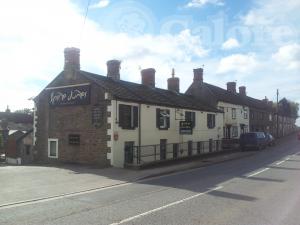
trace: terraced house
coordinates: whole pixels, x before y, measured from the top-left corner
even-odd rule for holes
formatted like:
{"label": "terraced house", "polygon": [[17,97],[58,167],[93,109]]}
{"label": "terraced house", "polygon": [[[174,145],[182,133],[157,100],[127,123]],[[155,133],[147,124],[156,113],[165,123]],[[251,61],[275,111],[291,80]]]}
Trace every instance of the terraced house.
{"label": "terraced house", "polygon": [[220,147],[220,141],[223,137],[222,129],[224,116],[222,111],[201,101],[193,96],[179,93],[179,79],[173,74],[168,80],[168,90],[161,89],[155,87],[155,69],[149,68],[141,71],[141,84],[124,81],[120,79],[120,61],[112,60],[107,62],[107,77],[80,70],[80,53],[78,48],[66,48],[64,69],[35,99],[35,116],[34,130],[36,155],[35,160],[47,162],[73,162],[95,164],[102,166],[108,166],[123,167],[127,165],[132,165],[191,156],[205,152],[217,151]]}
{"label": "terraced house", "polygon": [[226,90],[203,81],[203,68],[194,69],[194,78],[193,82],[184,94],[180,93],[180,81],[173,70],[172,75],[168,80],[168,90],[155,87],[155,69],[151,68],[141,70],[141,84],[134,83],[122,80],[120,73],[120,61],[116,60],[107,61],[107,77],[80,70],[80,51],[76,48],[66,48],[64,52],[65,56],[64,70],[35,98],[34,127],[34,160],[49,162],[70,162],[96,164],[100,166],[113,166],[117,167],[132,166],[138,166],[155,162],[199,155],[219,151],[227,144],[237,146],[240,134],[250,131],[268,131],[274,135],[283,136],[294,131],[296,118],[291,116],[287,100],[281,100],[278,113],[274,108],[272,102],[266,99],[260,100],[247,96],[245,86],[241,86],[237,94],[235,82],[228,82]]}
{"label": "terraced house", "polygon": [[[224,117],[223,134],[224,138],[229,139],[238,139],[241,134],[249,131],[249,107],[241,97],[236,91],[236,82],[227,82],[227,90],[221,88],[207,83],[203,82],[203,68],[194,69],[194,78],[193,82],[185,93],[194,96],[200,100],[204,101],[210,105],[218,108],[224,112]],[[245,89],[240,88],[241,91]]]}

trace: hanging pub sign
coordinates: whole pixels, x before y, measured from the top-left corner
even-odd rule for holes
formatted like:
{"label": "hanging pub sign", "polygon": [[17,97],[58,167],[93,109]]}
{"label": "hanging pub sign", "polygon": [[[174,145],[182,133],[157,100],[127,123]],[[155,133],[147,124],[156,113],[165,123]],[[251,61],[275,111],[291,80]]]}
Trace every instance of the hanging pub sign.
{"label": "hanging pub sign", "polygon": [[49,96],[49,102],[50,106],[56,106],[77,105],[85,105],[90,103],[90,85],[83,85],[81,86],[73,86],[61,88],[49,88],[50,91]]}
{"label": "hanging pub sign", "polygon": [[182,134],[191,135],[193,132],[193,125],[192,121],[178,121],[180,122],[179,126],[180,124],[179,130],[180,134]]}

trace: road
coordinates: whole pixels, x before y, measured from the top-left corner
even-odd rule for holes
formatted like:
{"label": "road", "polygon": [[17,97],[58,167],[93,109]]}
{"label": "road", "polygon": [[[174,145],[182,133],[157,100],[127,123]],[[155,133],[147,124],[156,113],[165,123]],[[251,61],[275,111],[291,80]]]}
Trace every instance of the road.
{"label": "road", "polygon": [[73,195],[8,206],[0,207],[0,224],[10,225],[23,224],[70,224],[74,225],[101,224],[109,225],[148,224],[162,225],[169,224],[179,225],[192,224],[211,225],[215,224],[222,225],[300,225],[300,142],[293,136],[274,147],[258,152],[252,156],[205,167],[149,179],[134,183],[130,183],[95,191],[90,191]]}

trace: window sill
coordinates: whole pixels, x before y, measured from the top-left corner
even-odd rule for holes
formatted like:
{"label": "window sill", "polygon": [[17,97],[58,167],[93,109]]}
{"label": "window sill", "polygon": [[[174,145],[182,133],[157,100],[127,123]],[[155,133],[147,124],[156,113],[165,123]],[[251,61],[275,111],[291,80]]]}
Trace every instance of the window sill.
{"label": "window sill", "polygon": [[170,128],[165,127],[167,128],[157,128],[160,130],[168,130]]}

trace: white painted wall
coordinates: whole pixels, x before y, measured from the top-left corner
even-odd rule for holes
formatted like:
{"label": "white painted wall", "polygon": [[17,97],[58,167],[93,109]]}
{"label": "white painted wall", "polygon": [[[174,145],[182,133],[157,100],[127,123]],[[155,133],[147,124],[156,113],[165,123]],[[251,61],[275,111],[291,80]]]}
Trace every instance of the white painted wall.
{"label": "white painted wall", "polygon": [[[218,108],[223,107],[224,109],[224,126],[227,124],[229,124],[233,126],[237,126],[238,128],[238,135],[237,139],[240,136],[241,132],[240,124],[244,124],[247,126],[249,131],[249,118],[250,114],[249,107],[238,105],[233,104],[224,102],[218,102]],[[234,120],[232,117],[232,108],[235,108],[236,110],[236,117]],[[244,111],[247,110],[247,117],[245,120],[244,115]]]}
{"label": "white painted wall", "polygon": [[[216,115],[216,126],[212,129],[207,129],[207,115],[209,112],[189,110],[181,109],[176,115],[176,120],[175,117],[175,113],[176,109],[174,108],[141,104],[141,146],[149,145],[160,144],[160,139],[167,139],[167,143],[180,143],[190,141],[208,141],[209,139],[218,140],[223,139],[223,113],[211,113]],[[111,117],[108,119],[111,124],[111,128],[108,132],[108,135],[111,135],[111,140],[108,144],[111,148],[111,155],[110,153],[111,164],[116,167],[124,167],[124,144],[128,141],[133,141],[137,146],[139,143],[139,131],[137,127],[135,130],[125,130],[118,126],[118,104],[124,104],[138,106],[140,104],[112,100],[108,109],[111,113]],[[179,135],[179,121],[184,119],[185,111],[192,111],[196,112],[196,124],[192,135]],[[170,110],[170,128],[167,130],[161,130],[156,127],[156,110],[157,108]],[[114,134],[118,134],[118,140],[114,140]]]}

